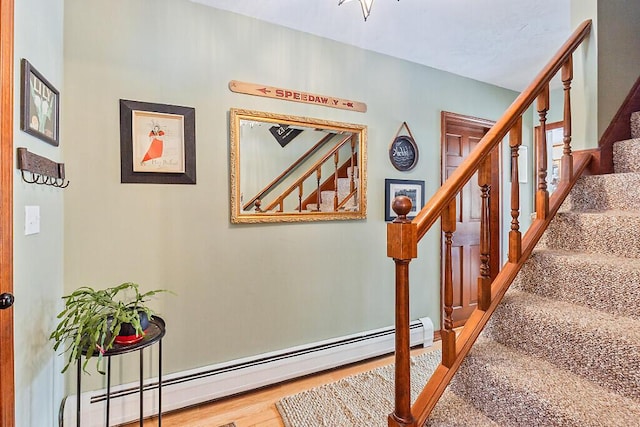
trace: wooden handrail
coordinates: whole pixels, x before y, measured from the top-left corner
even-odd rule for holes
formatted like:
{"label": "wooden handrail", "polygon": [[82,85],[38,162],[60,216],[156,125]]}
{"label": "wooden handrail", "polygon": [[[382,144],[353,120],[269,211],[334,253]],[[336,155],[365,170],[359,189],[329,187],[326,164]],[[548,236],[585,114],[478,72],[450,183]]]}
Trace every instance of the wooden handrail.
{"label": "wooden handrail", "polygon": [[[411,427],[422,426],[490,317],[572,187],[594,157],[594,153],[590,151],[573,154],[571,150],[571,120],[570,87],[573,76],[573,54],[590,32],[592,23],[588,19],[578,27],[526,89],[519,95],[496,123],[411,222],[405,217],[411,206],[408,198],[398,197],[392,204],[398,216],[395,221],[387,226],[387,255],[394,260],[396,267],[396,308],[395,407],[388,419],[389,427]],[[410,404],[409,312],[409,262],[417,256],[417,244],[438,219],[442,219],[442,231],[444,235],[444,326],[441,334],[443,342],[442,363],[436,370],[414,404]],[[564,91],[564,132],[561,181],[550,198],[546,183],[547,169],[545,138],[537,154],[536,189],[536,217],[523,238],[519,230],[520,205],[518,183],[518,150],[522,143],[522,117],[535,101],[541,125],[541,134],[545,132],[546,115],[549,108],[549,83],[560,70]],[[482,196],[481,243],[481,274],[478,281],[479,302],[458,337],[453,330],[451,316],[452,306],[451,253],[451,240],[456,228],[456,197],[477,171]],[[487,160],[491,152],[498,147],[508,133],[512,160],[511,225],[509,235],[508,261],[491,282],[488,259],[490,245],[499,243],[490,241],[488,226],[491,216],[501,214],[490,210],[488,201],[491,196],[489,181],[491,170]]]}
{"label": "wooden handrail", "polygon": [[332,133],[327,135],[320,139],[317,143],[301,156],[287,168],[283,172],[264,188],[260,191],[245,204],[242,209],[246,211],[259,199],[261,199],[283,180],[288,176],[321,147],[336,135]]}
{"label": "wooden handrail", "polygon": [[413,221],[417,226],[419,239],[422,238],[439,217],[442,210],[461,190],[479,167],[482,160],[499,144],[516,122],[534,102],[538,96],[586,37],[589,33],[592,25],[591,20],[586,20],[580,25],[533,81],[514,101],[502,116],[480,141],[478,145],[462,163],[456,169],[425,206],[416,216]]}
{"label": "wooden handrail", "polygon": [[282,204],[285,198],[297,188],[323,164],[343,147],[347,141],[351,139],[353,135],[348,135],[342,139],[329,151],[318,160],[298,179],[292,184],[264,210],[269,211]]}

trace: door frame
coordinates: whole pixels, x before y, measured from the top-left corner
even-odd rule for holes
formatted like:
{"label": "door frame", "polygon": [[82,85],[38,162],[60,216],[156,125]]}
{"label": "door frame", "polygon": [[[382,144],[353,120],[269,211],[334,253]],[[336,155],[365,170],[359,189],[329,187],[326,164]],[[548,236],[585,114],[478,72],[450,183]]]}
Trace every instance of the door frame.
{"label": "door frame", "polygon": [[[14,122],[13,118],[14,98],[13,94],[14,80],[14,0],[0,0],[0,291],[12,293],[13,289],[13,131]],[[15,423],[14,347],[13,326],[13,307],[0,311],[0,427],[13,427]]]}
{"label": "door frame", "polygon": [[[445,157],[443,152],[446,142],[446,130],[448,125],[459,125],[469,127],[474,127],[486,129],[485,134],[489,129],[495,125],[495,121],[485,119],[446,111],[441,111],[441,146],[440,150],[441,158],[441,166],[440,170],[441,184],[445,166]],[[501,251],[502,243],[500,239],[501,221],[501,215],[492,215],[490,218],[490,238],[493,243],[489,260],[490,278],[494,280],[500,268],[501,260]],[[502,154],[499,148],[500,144],[493,155],[497,155],[498,172],[493,172],[491,177],[490,212],[502,212],[500,208],[502,203],[501,199],[502,167]],[[444,272],[442,267],[444,260],[442,249],[443,245],[442,229],[440,235],[440,314],[440,328],[444,331]]]}

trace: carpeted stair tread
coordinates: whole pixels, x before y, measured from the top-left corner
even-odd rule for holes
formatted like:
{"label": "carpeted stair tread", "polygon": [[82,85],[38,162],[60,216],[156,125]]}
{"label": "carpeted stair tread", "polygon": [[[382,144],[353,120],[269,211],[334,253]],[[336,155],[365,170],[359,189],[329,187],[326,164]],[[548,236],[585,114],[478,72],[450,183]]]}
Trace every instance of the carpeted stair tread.
{"label": "carpeted stair tread", "polygon": [[611,313],[615,315],[624,316],[640,319],[640,292],[638,288],[640,281],[640,259],[569,251],[536,249],[525,264],[511,287],[513,289],[519,289],[567,302]]}
{"label": "carpeted stair tread", "polygon": [[478,427],[499,427],[499,425],[487,417],[467,401],[459,396],[449,391],[445,392],[430,415],[423,427],[467,427],[471,426]]}
{"label": "carpeted stair tread", "polygon": [[624,317],[616,317],[601,311],[591,309],[517,290],[510,289],[497,309],[484,331],[484,335],[504,345],[518,349],[532,356],[544,358],[556,366],[601,384],[609,389],[625,396],[637,399],[640,406],[640,320]]}
{"label": "carpeted stair tread", "polygon": [[491,340],[480,338],[466,359],[449,387],[451,391],[469,401],[486,415],[502,426],[518,426],[605,427],[636,426],[640,417],[640,402],[612,392],[590,381],[562,370],[544,360],[529,356]]}
{"label": "carpeted stair tread", "polygon": [[615,173],[636,172],[640,172],[640,137],[636,137],[631,139],[617,142],[613,144],[613,155],[614,171]]}
{"label": "carpeted stair tread", "polygon": [[558,212],[543,235],[538,246],[549,249],[570,250],[591,253],[600,253],[632,258],[640,258],[640,211],[609,210],[608,211]]}
{"label": "carpeted stair tread", "polygon": [[569,196],[563,204],[562,210],[572,210],[576,211],[595,210],[640,210],[640,192],[636,190],[640,187],[640,173],[624,173],[601,175],[591,175],[581,177],[573,188]]}

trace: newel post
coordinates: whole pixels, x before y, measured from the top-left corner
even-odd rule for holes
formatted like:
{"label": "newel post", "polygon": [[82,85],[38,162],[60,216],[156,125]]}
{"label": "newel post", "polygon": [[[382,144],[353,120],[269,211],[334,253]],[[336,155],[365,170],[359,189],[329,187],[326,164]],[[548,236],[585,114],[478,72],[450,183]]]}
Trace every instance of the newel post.
{"label": "newel post", "polygon": [[393,258],[395,265],[395,288],[396,296],[395,319],[395,405],[394,412],[389,415],[387,424],[391,427],[402,427],[414,425],[415,421],[411,412],[410,361],[409,276],[409,264],[412,259],[417,257],[417,228],[406,216],[411,210],[411,200],[405,196],[399,196],[394,199],[392,207],[397,216],[395,220],[387,225],[387,256]]}

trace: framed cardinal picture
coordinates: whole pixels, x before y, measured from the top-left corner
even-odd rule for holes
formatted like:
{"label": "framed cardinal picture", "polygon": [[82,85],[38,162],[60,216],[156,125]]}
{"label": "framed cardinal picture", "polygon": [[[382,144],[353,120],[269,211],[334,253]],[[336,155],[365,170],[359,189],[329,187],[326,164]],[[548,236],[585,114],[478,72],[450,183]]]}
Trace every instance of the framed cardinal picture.
{"label": "framed cardinal picture", "polygon": [[195,142],[195,108],[126,100],[120,100],[121,162],[121,183],[130,183],[196,184]]}

